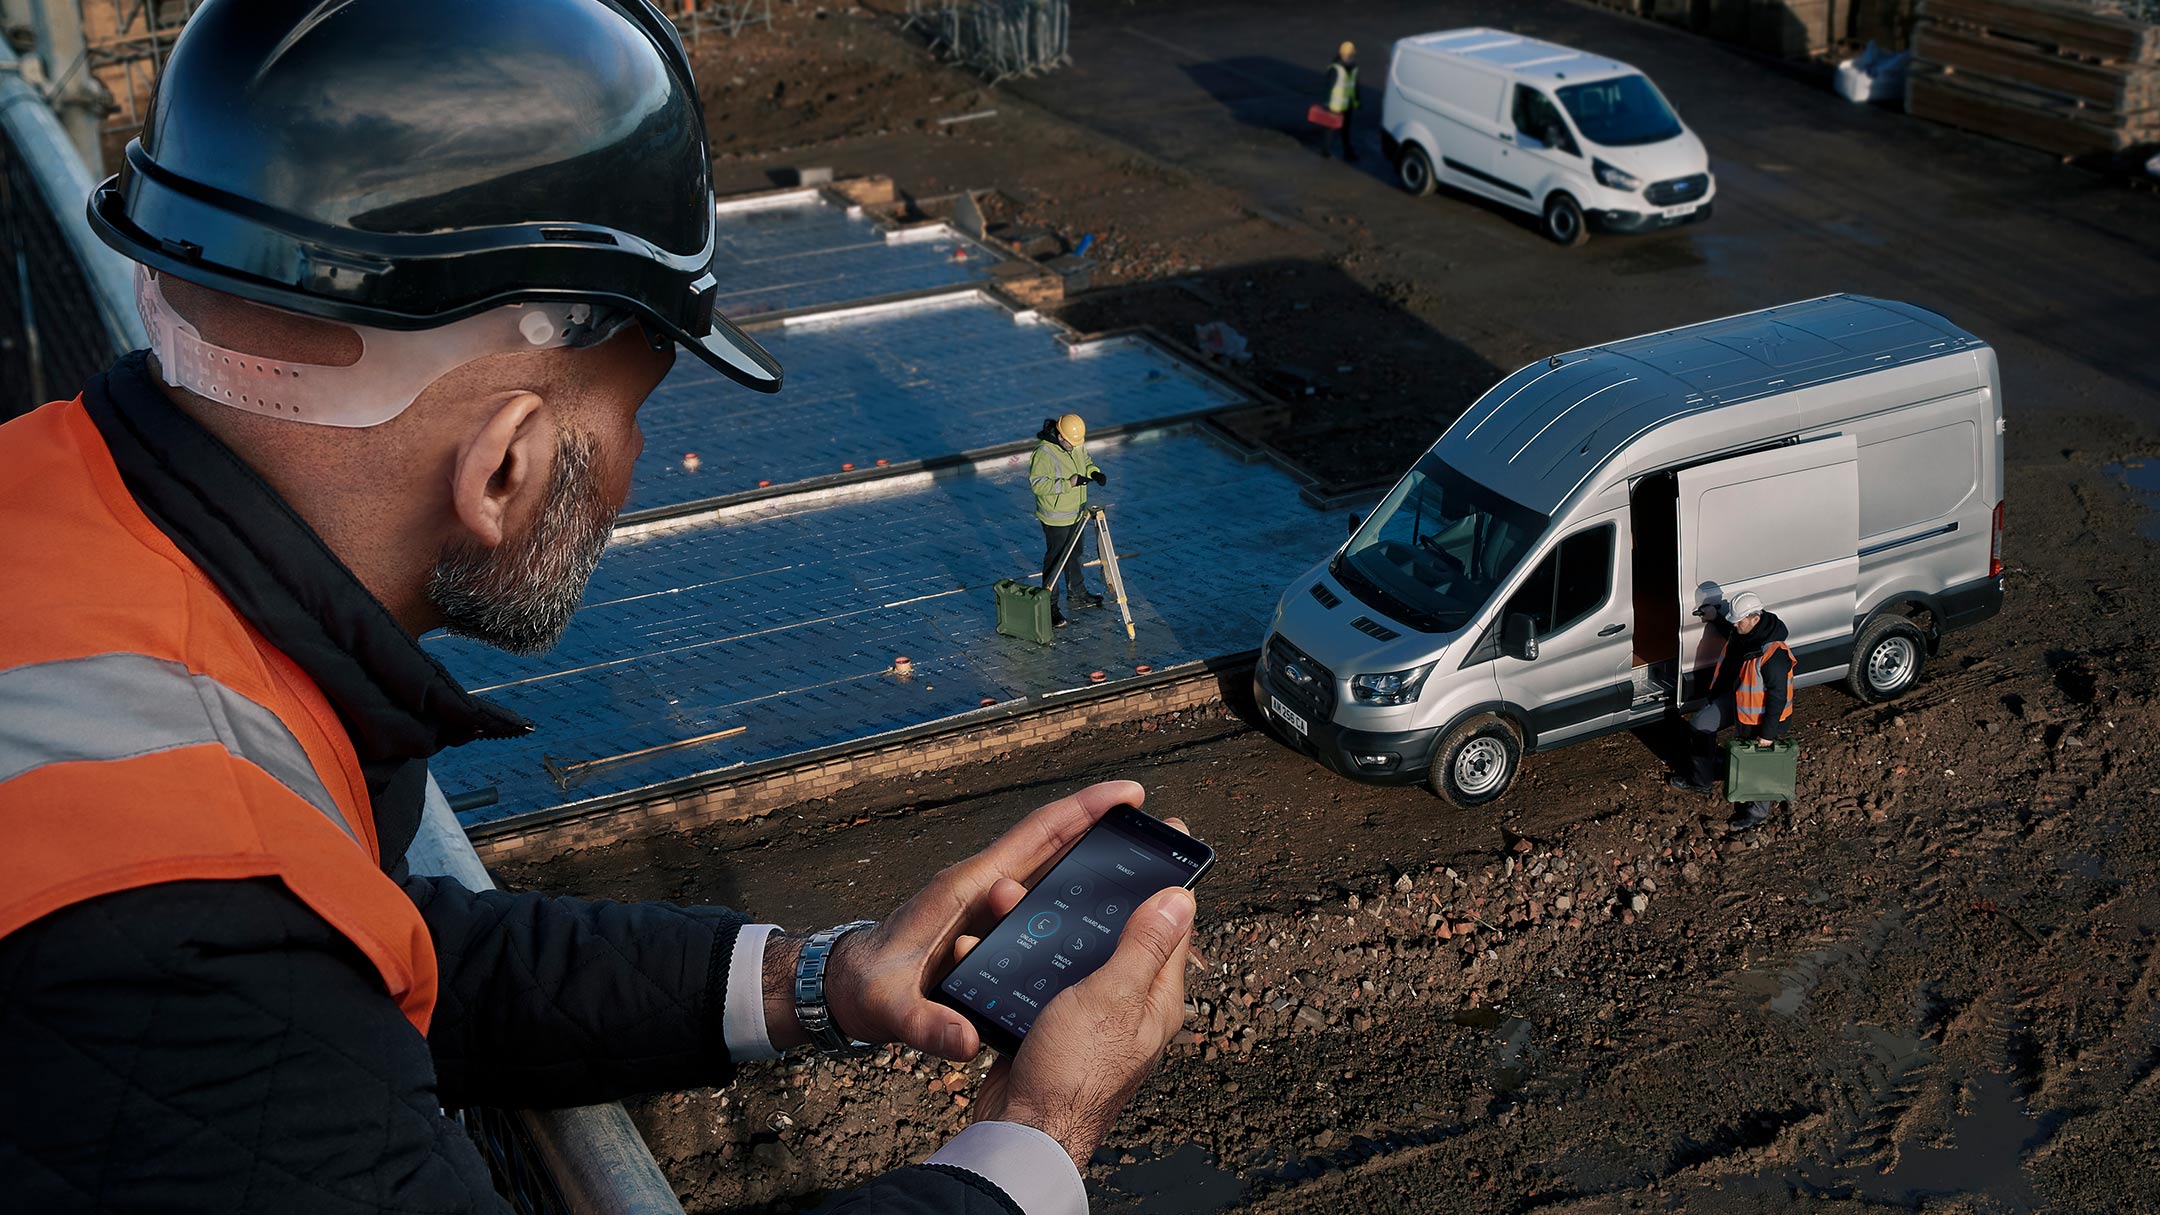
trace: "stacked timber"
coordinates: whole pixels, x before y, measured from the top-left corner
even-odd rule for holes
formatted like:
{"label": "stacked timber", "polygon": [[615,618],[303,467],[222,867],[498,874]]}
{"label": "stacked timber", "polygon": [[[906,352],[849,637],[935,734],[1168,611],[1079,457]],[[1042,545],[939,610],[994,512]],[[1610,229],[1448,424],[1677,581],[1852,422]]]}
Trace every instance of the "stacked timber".
{"label": "stacked timber", "polygon": [[2160,25],[2118,9],[2072,0],[1922,0],[1914,41],[1915,60],[1908,86],[1907,108],[1912,114],[2071,158],[2110,155],[2140,144],[2160,141]]}
{"label": "stacked timber", "polygon": [[1822,54],[1844,37],[1855,0],[1592,0],[1602,6],[1635,15],[1675,24],[1711,37],[1784,58],[1801,59]]}

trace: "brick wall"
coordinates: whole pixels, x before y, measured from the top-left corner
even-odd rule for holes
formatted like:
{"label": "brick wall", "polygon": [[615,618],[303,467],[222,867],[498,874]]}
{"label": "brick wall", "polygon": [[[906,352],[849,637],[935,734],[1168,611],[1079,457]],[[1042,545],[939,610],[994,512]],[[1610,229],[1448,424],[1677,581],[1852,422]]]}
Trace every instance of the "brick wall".
{"label": "brick wall", "polygon": [[544,860],[566,851],[757,817],[806,801],[829,797],[865,782],[929,772],[1063,739],[1086,730],[1221,702],[1227,692],[1237,704],[1249,667],[1196,673],[1145,687],[807,763],[719,781],[709,786],[529,826],[509,822],[500,829],[481,828],[473,843],[484,864]]}

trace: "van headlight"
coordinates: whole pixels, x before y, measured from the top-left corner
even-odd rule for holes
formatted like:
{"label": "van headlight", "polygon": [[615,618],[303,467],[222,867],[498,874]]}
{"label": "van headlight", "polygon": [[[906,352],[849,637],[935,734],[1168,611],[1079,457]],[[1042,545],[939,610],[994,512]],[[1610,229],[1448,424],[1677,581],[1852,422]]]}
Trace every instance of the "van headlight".
{"label": "van headlight", "polygon": [[1413,703],[1418,697],[1423,684],[1438,662],[1431,662],[1411,669],[1387,673],[1354,675],[1350,681],[1353,697],[1357,702],[1386,706]]}
{"label": "van headlight", "polygon": [[1593,164],[1595,175],[1598,181],[1609,187],[1631,192],[1639,190],[1643,183],[1638,177],[1600,159],[1594,159]]}

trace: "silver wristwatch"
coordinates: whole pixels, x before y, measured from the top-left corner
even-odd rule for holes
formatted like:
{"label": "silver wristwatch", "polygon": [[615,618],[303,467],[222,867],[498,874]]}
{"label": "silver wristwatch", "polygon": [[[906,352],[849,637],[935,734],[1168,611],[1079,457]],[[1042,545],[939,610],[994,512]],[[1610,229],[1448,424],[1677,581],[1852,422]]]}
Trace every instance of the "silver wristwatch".
{"label": "silver wristwatch", "polygon": [[793,986],[795,1011],[800,1023],[819,1052],[830,1055],[850,1054],[868,1049],[875,1044],[850,1040],[834,1025],[826,995],[825,978],[829,957],[834,944],[848,932],[877,926],[878,921],[860,920],[820,930],[813,934],[802,947],[796,966]]}

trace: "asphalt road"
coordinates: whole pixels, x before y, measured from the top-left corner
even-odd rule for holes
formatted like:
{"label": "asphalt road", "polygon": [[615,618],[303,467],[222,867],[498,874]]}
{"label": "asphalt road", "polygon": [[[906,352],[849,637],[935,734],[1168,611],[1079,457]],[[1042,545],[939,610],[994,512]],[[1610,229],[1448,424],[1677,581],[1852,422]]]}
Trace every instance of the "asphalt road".
{"label": "asphalt road", "polygon": [[[2012,419],[2079,413],[2152,418],[2160,370],[2160,193],[2136,192],[2053,158],[1837,98],[1818,78],[1667,27],[1557,0],[1443,3],[1367,0],[1322,5],[1233,0],[1226,2],[1086,5],[1074,18],[1072,67],[1010,87],[1051,110],[1241,192],[1262,208],[1311,221],[1353,213],[1404,273],[1451,305],[1434,323],[1481,348],[1519,348],[1521,358],[1825,293],[1849,291],[1901,299],[1939,311],[2000,347]],[[1653,236],[1600,236],[1575,251],[1552,246],[1533,229],[1533,218],[1462,194],[1415,199],[1397,188],[1379,154],[1377,128],[1389,44],[1404,35],[1485,23],[1618,57],[1648,72],[1708,146],[1719,189],[1716,214],[1704,224]],[[1355,167],[1320,162],[1302,116],[1340,39],[1363,47],[1363,160]]]}

